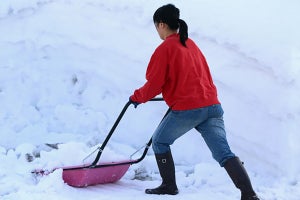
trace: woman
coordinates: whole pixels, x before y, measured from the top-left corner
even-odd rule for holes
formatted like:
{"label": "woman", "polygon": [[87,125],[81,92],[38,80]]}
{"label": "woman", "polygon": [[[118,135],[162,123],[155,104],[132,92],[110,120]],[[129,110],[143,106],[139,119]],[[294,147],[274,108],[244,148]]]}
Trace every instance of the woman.
{"label": "woman", "polygon": [[149,63],[146,74],[147,82],[140,88],[134,91],[134,94],[130,98],[131,103],[136,107],[139,103],[144,103],[159,94],[162,93],[164,99],[171,110],[163,120],[154,133],[152,138],[153,144],[152,144],[160,174],[162,178],[162,183],[158,188],[144,190],[148,194],[165,194],[176,195],[178,191],[175,178],[175,168],[170,148],[170,145],[178,138],[190,130],[194,128],[201,134],[212,153],[213,157],[221,166],[225,168],[236,187],[241,190],[241,200],[259,200],[252,188],[248,175],[238,157],[231,151],[226,138],[226,133],[224,128],[223,111],[217,96],[217,90],[214,84],[205,58],[194,42],[188,38],[188,29],[187,25],[183,20],[179,18],[179,9],[172,4],[168,4],[158,8],[154,14],[153,19],[156,29],[160,37],[163,41],[157,48],[153,54]]}

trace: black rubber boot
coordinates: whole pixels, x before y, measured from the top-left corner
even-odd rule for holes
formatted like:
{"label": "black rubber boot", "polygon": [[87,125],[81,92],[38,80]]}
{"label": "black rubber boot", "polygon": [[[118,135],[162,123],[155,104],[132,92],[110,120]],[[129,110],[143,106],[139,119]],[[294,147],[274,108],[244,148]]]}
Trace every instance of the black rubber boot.
{"label": "black rubber boot", "polygon": [[178,189],[176,184],[175,173],[175,168],[174,163],[171,152],[170,150],[169,152],[161,154],[155,154],[156,159],[160,174],[162,178],[162,183],[159,187],[151,189],[147,189],[146,188],[145,193],[150,194],[156,194],[160,195],[165,194],[174,195],[178,194]]}
{"label": "black rubber boot", "polygon": [[253,189],[248,175],[243,165],[243,164],[238,157],[233,157],[235,158],[230,158],[225,164],[224,168],[225,168],[228,174],[237,188],[241,190],[241,200],[259,200],[259,199]]}

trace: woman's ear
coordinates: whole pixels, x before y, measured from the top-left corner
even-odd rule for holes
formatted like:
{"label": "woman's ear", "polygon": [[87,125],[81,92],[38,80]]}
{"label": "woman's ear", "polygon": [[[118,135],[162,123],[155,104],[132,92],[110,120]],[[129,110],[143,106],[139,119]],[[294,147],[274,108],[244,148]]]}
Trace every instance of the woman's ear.
{"label": "woman's ear", "polygon": [[160,23],[162,28],[166,28],[168,25],[165,23],[162,22]]}

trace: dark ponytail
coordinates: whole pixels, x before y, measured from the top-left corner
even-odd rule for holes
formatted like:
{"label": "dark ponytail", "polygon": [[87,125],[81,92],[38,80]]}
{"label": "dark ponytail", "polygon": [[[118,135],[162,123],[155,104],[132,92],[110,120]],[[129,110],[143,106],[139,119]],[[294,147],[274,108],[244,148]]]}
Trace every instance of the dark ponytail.
{"label": "dark ponytail", "polygon": [[153,19],[154,23],[158,23],[162,22],[167,24],[171,30],[178,30],[179,28],[180,41],[182,45],[186,47],[186,43],[185,43],[188,38],[188,27],[184,20],[180,19],[180,10],[173,5],[172,4],[168,4],[161,7],[156,10],[153,16]]}
{"label": "dark ponytail", "polygon": [[179,19],[179,29],[180,41],[182,44],[182,45],[186,47],[185,41],[188,39],[188,27],[185,21],[181,19]]}

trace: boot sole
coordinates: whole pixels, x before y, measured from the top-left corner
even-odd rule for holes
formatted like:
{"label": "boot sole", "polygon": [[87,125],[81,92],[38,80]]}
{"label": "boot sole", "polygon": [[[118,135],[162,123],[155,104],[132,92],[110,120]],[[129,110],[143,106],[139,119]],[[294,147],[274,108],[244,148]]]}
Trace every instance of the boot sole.
{"label": "boot sole", "polygon": [[177,190],[173,192],[167,192],[159,191],[155,191],[152,189],[146,189],[145,192],[147,194],[164,195],[177,195],[178,194],[178,190]]}

